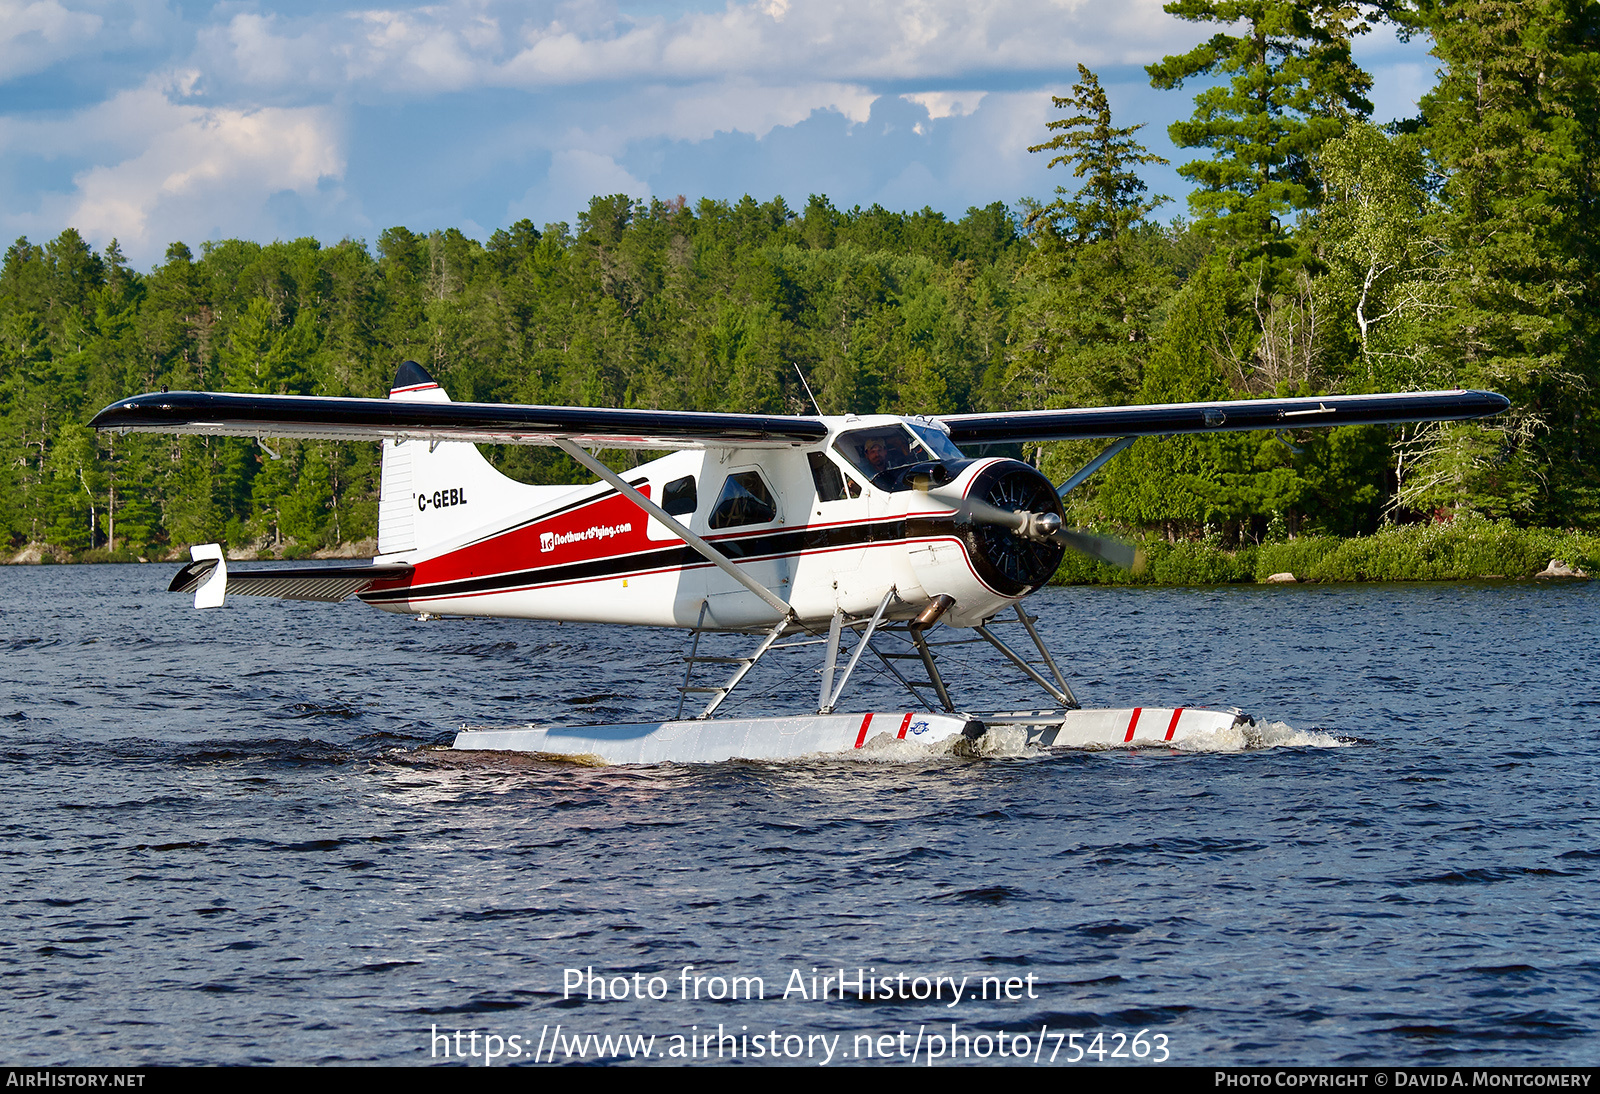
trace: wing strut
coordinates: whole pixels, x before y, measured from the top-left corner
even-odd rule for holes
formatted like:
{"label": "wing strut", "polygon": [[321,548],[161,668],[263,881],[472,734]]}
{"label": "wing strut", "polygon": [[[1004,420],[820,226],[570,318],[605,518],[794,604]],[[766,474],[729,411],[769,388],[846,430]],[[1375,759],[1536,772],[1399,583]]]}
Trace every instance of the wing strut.
{"label": "wing strut", "polygon": [[1138,438],[1133,436],[1125,436],[1115,441],[1087,464],[1063,483],[1057,490],[1059,496],[1063,497],[1085,481],[1114,457],[1126,449]]}
{"label": "wing strut", "polygon": [[555,437],[554,445],[612,486],[645,512],[654,517],[708,560],[759,597],[776,611],[781,618],[787,619],[792,613],[790,607],[774,593],[744,571],[708,542],[694,533],[575,443],[563,437]]}

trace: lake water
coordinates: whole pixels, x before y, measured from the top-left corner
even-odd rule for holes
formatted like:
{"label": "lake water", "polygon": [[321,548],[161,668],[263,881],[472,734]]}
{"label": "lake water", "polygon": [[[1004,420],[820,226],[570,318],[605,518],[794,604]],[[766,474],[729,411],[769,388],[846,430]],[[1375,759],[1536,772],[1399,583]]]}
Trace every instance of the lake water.
{"label": "lake water", "polygon": [[[176,566],[0,567],[0,925],[0,1028],[7,1064],[424,1063],[494,1048],[498,1063],[594,1058],[598,1035],[654,1038],[651,1055],[815,1063],[873,1060],[1009,1063],[1156,1061],[1180,1064],[1591,1064],[1599,1054],[1599,593],[1590,582],[1047,590],[1029,603],[1087,705],[1238,705],[1262,721],[1250,736],[1202,751],[1023,752],[972,759],[911,749],[794,763],[602,768],[440,750],[461,723],[630,721],[672,713],[683,634],[494,621],[420,623],[363,607],[238,599],[204,614],[164,589]],[[804,705],[816,675],[799,662],[767,682],[767,703]],[[961,676],[976,708],[1015,701],[985,664]]]}

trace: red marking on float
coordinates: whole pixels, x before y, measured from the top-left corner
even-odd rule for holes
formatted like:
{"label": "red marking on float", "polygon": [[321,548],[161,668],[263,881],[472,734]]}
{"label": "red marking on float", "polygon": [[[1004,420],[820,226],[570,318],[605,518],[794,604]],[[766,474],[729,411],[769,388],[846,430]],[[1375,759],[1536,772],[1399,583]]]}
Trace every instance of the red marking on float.
{"label": "red marking on float", "polygon": [[1126,732],[1124,743],[1131,742],[1134,738],[1136,728],[1141,714],[1142,708],[1134,708]]}
{"label": "red marking on float", "polygon": [[913,716],[912,712],[907,712],[904,716],[898,731],[897,738],[903,740],[905,737]]}
{"label": "red marking on float", "polygon": [[862,747],[866,739],[869,727],[873,714],[869,712],[863,718],[857,738],[854,747],[858,749]]}
{"label": "red marking on float", "polygon": [[1184,708],[1176,708],[1169,723],[1164,740],[1170,742],[1173,738],[1182,712]]}

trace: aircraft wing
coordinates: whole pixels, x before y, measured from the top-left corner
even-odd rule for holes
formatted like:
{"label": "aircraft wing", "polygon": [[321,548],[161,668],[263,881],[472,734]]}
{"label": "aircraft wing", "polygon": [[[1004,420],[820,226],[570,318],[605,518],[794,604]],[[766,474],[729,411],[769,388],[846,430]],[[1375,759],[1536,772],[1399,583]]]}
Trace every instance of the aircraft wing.
{"label": "aircraft wing", "polygon": [[[778,448],[816,444],[828,435],[828,424],[814,417],[626,409],[194,392],[161,392],[130,397],[104,408],[91,423],[98,430],[331,440],[400,438],[499,444],[555,445],[560,439],[591,447],[653,449],[690,448]],[[1494,392],[1456,390],[1452,391],[1243,400],[1223,402],[1122,406],[939,416],[957,445],[1324,427],[1476,418],[1505,411],[1510,401]]]}
{"label": "aircraft wing", "polygon": [[99,430],[330,440],[401,438],[498,444],[553,445],[559,438],[592,447],[652,449],[719,447],[778,448],[817,443],[827,437],[828,427],[817,418],[771,415],[445,402],[424,402],[387,399],[183,392],[162,392],[134,396],[108,406],[93,419],[92,426]]}
{"label": "aircraft wing", "polygon": [[1200,403],[1122,406],[938,416],[957,445],[1191,434],[1471,419],[1500,413],[1509,408],[1509,400],[1497,393],[1457,389],[1451,391],[1308,397]]}

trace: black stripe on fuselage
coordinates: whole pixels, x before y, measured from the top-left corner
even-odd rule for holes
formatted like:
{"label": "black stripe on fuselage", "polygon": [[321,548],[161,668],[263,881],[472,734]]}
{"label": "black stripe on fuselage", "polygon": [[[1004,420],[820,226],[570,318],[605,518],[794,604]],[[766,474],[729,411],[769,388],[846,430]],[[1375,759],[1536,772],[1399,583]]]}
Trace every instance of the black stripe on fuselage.
{"label": "black stripe on fuselage", "polygon": [[[620,577],[652,571],[712,566],[691,546],[678,542],[659,549],[556,565],[536,567],[439,583],[358,593],[361,600],[374,604],[402,603],[413,600],[448,598]],[[954,519],[923,516],[811,528],[785,529],[739,538],[712,541],[715,547],[734,562],[750,561],[824,551],[895,543],[954,533]]]}

